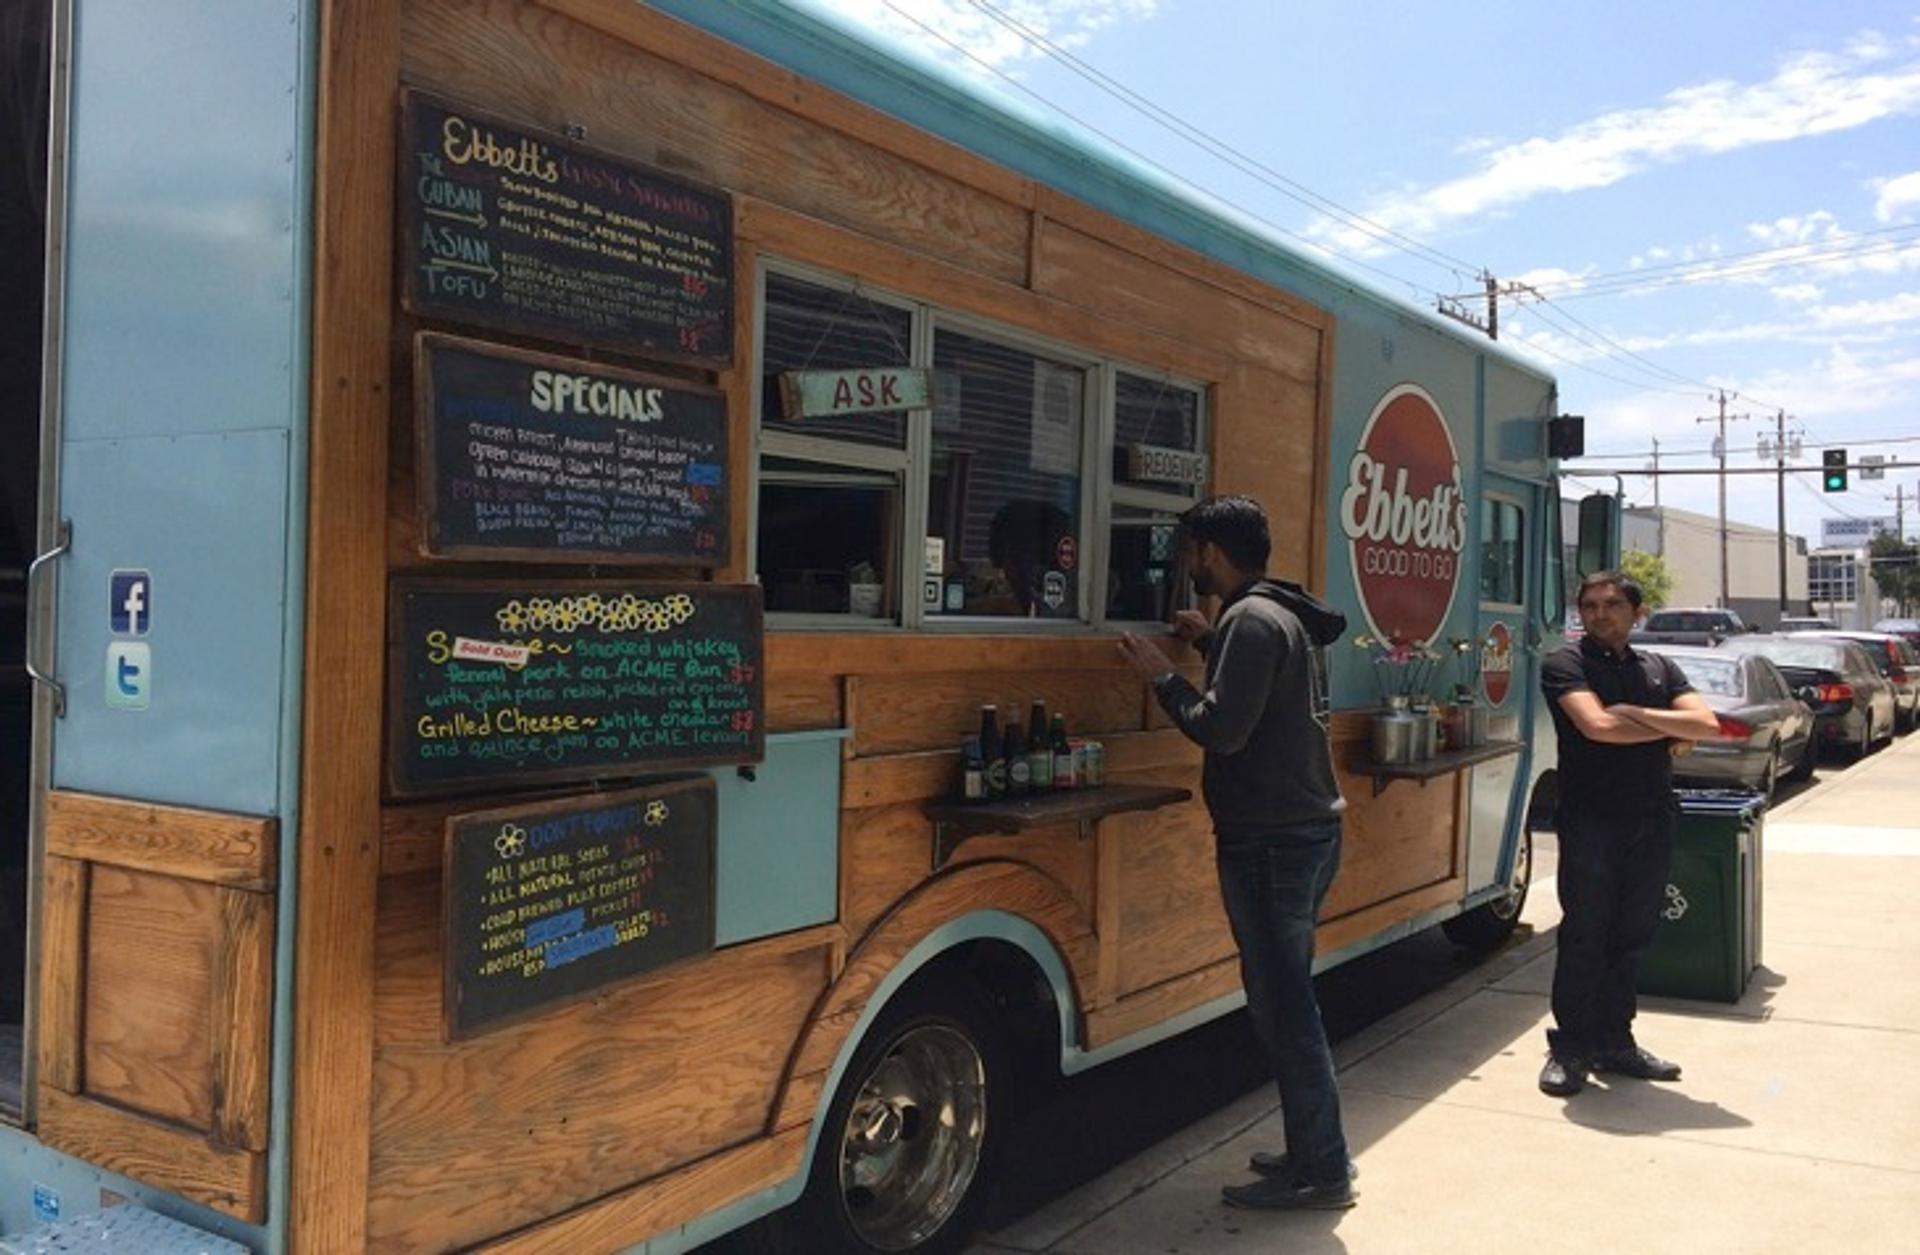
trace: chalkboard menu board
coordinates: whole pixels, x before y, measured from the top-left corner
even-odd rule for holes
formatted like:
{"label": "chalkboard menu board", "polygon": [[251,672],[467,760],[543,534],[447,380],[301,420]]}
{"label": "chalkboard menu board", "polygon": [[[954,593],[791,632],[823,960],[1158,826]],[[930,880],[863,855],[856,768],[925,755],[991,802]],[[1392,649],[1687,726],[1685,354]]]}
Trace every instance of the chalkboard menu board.
{"label": "chalkboard menu board", "polygon": [[448,1039],[467,1037],[484,1025],[712,950],[714,943],[714,854],[716,803],[712,780],[701,779],[591,797],[452,816],[447,820],[443,866],[445,950],[444,1017]]}
{"label": "chalkboard menu board", "polygon": [[764,751],[763,619],[760,589],[750,585],[589,582],[438,581],[394,580],[389,620],[388,749],[390,788],[398,796],[643,774],[667,768],[759,761]]}
{"label": "chalkboard menu board", "polygon": [[403,100],[399,194],[403,300],[406,310],[548,338],[702,362],[730,361],[733,341],[732,208],[727,196],[580,147],[554,136],[410,91]]}
{"label": "chalkboard menu board", "polygon": [[663,561],[712,566],[724,560],[728,548],[727,413],[722,393],[570,359],[530,353],[449,337],[423,334],[417,341],[415,371],[420,452],[417,461],[423,544],[428,553],[455,556],[622,562]]}

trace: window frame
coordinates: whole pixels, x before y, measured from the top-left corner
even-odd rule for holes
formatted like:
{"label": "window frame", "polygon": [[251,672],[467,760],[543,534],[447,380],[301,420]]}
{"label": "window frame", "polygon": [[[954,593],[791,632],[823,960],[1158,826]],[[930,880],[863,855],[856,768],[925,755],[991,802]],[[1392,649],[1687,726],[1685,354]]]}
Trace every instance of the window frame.
{"label": "window frame", "polygon": [[[1511,493],[1496,491],[1483,491],[1481,495],[1482,504],[1496,507],[1492,522],[1497,527],[1499,522],[1498,507],[1504,505],[1512,507],[1518,514],[1517,536],[1520,549],[1518,560],[1512,564],[1518,598],[1511,601],[1491,599],[1482,595],[1479,599],[1480,607],[1525,614],[1526,590],[1528,581],[1529,539],[1527,534],[1529,507],[1525,500]],[[1477,531],[1478,569],[1476,573],[1484,586],[1488,540],[1485,513],[1481,514]]]}
{"label": "window frame", "polygon": [[[752,419],[748,474],[747,567],[756,581],[760,573],[759,519],[763,459],[780,458],[818,465],[823,474],[856,472],[897,475],[901,494],[896,578],[901,589],[898,619],[867,619],[851,615],[768,611],[769,629],[988,634],[1061,635],[1146,625],[1148,621],[1107,618],[1105,588],[1111,556],[1110,530],[1116,505],[1174,517],[1205,496],[1212,479],[1213,385],[1164,368],[1150,367],[977,314],[910,297],[852,275],[764,254],[756,259],[750,401]],[[903,310],[910,315],[909,366],[931,370],[937,334],[946,330],[1083,370],[1077,533],[1080,550],[1076,589],[1078,614],[1064,619],[928,613],[923,597],[925,543],[930,511],[934,437],[932,408],[907,410],[903,448],[809,436],[764,425],[766,281],[775,274],[798,282],[857,293],[871,302]],[[1123,373],[1187,391],[1196,397],[1196,450],[1208,457],[1209,483],[1187,490],[1146,488],[1118,481],[1112,472],[1118,378]]]}

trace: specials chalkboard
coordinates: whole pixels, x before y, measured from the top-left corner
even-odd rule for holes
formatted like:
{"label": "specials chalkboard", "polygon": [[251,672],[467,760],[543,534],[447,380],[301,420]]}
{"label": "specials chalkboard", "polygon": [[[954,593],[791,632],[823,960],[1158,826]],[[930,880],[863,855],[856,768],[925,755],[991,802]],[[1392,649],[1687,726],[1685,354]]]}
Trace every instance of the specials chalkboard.
{"label": "specials chalkboard", "polygon": [[700,779],[596,796],[450,816],[446,823],[443,892],[445,974],[443,994],[445,1035],[451,1040],[472,1036],[482,1026],[517,1017],[550,1003],[713,950],[716,795],[711,780]]}
{"label": "specials chalkboard", "polygon": [[439,556],[621,562],[659,561],[711,566],[726,560],[729,512],[727,414],[721,393],[583,362],[437,335],[421,335],[416,342],[417,473],[423,550]]}
{"label": "specials chalkboard", "polygon": [[402,300],[407,311],[565,341],[705,363],[730,361],[733,341],[732,207],[725,195],[586,149],[550,134],[478,113],[452,103],[408,91],[403,99],[399,189]]}
{"label": "specials chalkboard", "polygon": [[403,796],[639,775],[672,768],[757,762],[764,752],[763,612],[760,588],[747,584],[394,580],[389,621],[388,761],[390,791]]}

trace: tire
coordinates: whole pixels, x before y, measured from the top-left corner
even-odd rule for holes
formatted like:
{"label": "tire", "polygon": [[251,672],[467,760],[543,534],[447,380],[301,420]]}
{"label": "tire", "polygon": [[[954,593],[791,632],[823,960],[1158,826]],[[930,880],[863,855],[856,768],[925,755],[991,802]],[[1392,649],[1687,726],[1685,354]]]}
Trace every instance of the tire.
{"label": "tire", "polygon": [[1801,754],[1793,769],[1787,774],[1786,779],[1793,782],[1805,781],[1812,778],[1816,765],[1818,745],[1816,735],[1809,733]]}
{"label": "tire", "polygon": [[1771,748],[1765,771],[1760,782],[1760,792],[1770,801],[1777,795],[1782,778],[1781,765],[1781,749],[1777,740]]}
{"label": "tire", "polygon": [[1005,1101],[1013,1076],[1009,1047],[996,1018],[970,983],[959,977],[909,988],[885,1009],[857,1050],[824,1117],[805,1193],[791,1207],[756,1226],[750,1245],[771,1255],[954,1255],[967,1245],[990,1192],[1014,1104]]}
{"label": "tire", "polygon": [[1496,949],[1512,935],[1518,923],[1530,889],[1533,851],[1533,827],[1531,809],[1523,825],[1513,870],[1504,895],[1442,923],[1443,932],[1452,943],[1465,949],[1484,953]]}

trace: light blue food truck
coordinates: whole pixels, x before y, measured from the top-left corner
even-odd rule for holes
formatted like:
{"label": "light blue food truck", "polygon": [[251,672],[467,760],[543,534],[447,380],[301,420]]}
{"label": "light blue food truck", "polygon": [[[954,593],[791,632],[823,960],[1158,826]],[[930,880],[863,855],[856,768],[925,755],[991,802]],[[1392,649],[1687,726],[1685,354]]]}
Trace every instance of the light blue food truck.
{"label": "light blue food truck", "polygon": [[[1092,1068],[1236,1009],[1243,1000],[1198,793],[1199,759],[1117,657],[1119,630],[1158,631],[1190,600],[1173,541],[1178,513],[1207,492],[1251,493],[1274,518],[1274,574],[1310,585],[1347,614],[1353,639],[1330,649],[1331,729],[1348,808],[1346,858],[1319,933],[1323,966],[1439,924],[1464,945],[1495,946],[1513,929],[1554,785],[1551,729],[1534,702],[1539,657],[1562,639],[1569,574],[1613,556],[1614,504],[1593,497],[1563,542],[1554,457],[1567,426],[1554,380],[1515,355],[1368,288],[1165,177],[806,4],[767,0],[305,0],[178,6],[33,0],[0,22],[12,125],[0,137],[7,293],[0,475],[0,1250],[65,1235],[143,1250],[683,1252],[736,1229],[792,1251],[956,1251],[977,1219],[1026,1078]],[[959,805],[964,746],[990,718],[1069,737],[1059,788]]]}

